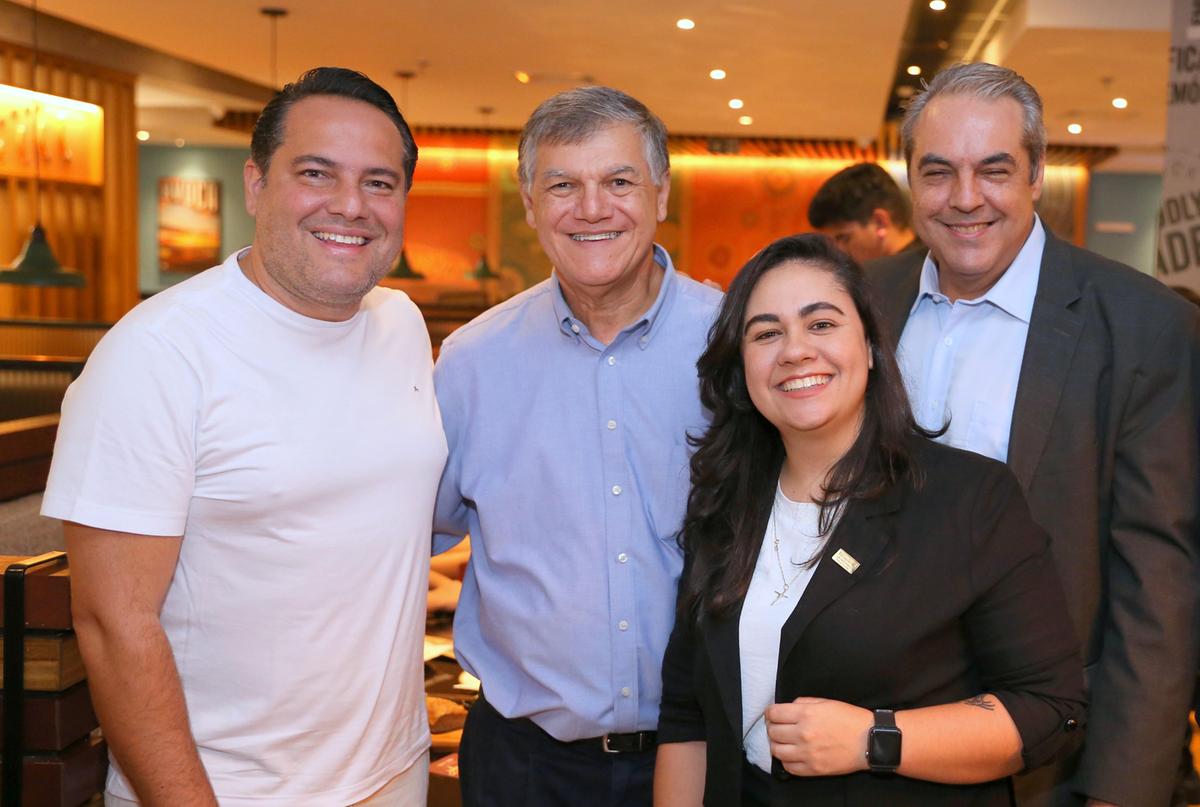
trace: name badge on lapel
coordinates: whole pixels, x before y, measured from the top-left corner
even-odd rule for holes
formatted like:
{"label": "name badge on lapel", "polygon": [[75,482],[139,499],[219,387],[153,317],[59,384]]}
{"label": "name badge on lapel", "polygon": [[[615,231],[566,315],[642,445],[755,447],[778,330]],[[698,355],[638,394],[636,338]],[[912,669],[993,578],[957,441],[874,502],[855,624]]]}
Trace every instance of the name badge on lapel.
{"label": "name badge on lapel", "polygon": [[852,574],[859,568],[860,563],[844,549],[839,549],[832,555],[832,560],[836,563],[848,573]]}

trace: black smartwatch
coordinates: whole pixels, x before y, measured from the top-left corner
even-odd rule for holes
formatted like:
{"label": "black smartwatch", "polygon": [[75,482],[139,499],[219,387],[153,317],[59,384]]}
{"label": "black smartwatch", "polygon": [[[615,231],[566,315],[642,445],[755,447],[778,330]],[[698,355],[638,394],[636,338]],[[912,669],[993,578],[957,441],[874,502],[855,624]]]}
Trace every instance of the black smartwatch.
{"label": "black smartwatch", "polygon": [[874,714],[875,724],[869,731],[868,736],[866,756],[870,771],[877,774],[894,774],[901,763],[902,733],[896,725],[894,711],[886,709],[875,709]]}

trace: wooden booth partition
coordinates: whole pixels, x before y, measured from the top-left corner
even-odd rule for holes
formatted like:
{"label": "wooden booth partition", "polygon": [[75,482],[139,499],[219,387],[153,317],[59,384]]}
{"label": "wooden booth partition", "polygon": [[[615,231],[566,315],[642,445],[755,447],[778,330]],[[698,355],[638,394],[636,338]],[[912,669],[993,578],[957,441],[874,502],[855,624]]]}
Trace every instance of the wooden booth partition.
{"label": "wooden booth partition", "polygon": [[[43,178],[40,182],[40,214],[50,245],[61,264],[85,276],[85,288],[41,288],[0,284],[0,318],[50,318],[114,322],[138,302],[137,261],[137,153],[134,97],[135,77],[79,63],[51,54],[39,53],[36,78],[32,76],[32,52],[24,47],[0,41],[0,83],[99,105],[103,113],[101,179],[100,183]],[[33,178],[0,171],[0,265],[9,265],[22,247],[35,220],[35,184]]]}

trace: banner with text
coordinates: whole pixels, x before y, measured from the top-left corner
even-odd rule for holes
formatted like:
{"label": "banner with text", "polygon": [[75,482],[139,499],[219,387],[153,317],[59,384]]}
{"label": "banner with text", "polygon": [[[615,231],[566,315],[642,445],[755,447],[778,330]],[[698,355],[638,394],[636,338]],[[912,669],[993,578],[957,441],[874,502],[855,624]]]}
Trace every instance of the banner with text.
{"label": "banner with text", "polygon": [[1158,276],[1169,285],[1184,286],[1200,291],[1200,135],[1200,0],[1172,0],[1172,38],[1168,94],[1168,114],[1165,167],[1163,181],[1163,202],[1160,212],[1157,268]]}

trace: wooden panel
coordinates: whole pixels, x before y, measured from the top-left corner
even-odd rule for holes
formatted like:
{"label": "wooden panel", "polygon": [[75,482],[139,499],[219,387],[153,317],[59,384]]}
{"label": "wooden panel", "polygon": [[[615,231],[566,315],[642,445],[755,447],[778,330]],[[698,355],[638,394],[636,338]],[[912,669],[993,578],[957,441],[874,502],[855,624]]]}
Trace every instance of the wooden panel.
{"label": "wooden panel", "polygon": [[59,419],[57,414],[0,422],[0,501],[6,501],[44,489],[47,476]]}
{"label": "wooden panel", "polygon": [[107,770],[107,748],[103,740],[88,736],[58,754],[50,755],[32,755],[24,757],[22,807],[77,807],[87,801],[91,795],[103,789]]}
{"label": "wooden panel", "polygon": [[[50,564],[26,573],[25,586],[26,613],[25,624],[29,629],[67,630],[71,628],[70,570],[59,564]],[[25,557],[0,555],[0,625],[2,621],[4,609],[2,597],[4,586],[2,573],[11,563],[30,560]]]}
{"label": "wooden panel", "polygon": [[[33,633],[26,635],[25,642],[24,688],[31,691],[46,692],[59,692],[85,679],[85,672],[76,636],[69,632]],[[0,685],[3,685],[3,674],[0,668]],[[2,644],[0,645],[0,662],[3,658]]]}
{"label": "wooden panel", "polygon": [[[82,682],[61,693],[27,693],[23,700],[23,729],[22,750],[26,752],[50,752],[59,751],[87,736],[98,724],[91,701],[86,682]],[[0,724],[4,716],[4,701],[0,696]],[[0,736],[0,748],[4,745]]]}
{"label": "wooden panel", "polygon": [[139,301],[136,242],[137,146],[135,138],[134,77],[77,63],[52,54],[40,54],[36,80],[32,75],[29,49],[0,41],[0,83],[82,100],[99,105],[104,113],[103,187],[63,182],[41,181],[39,200],[32,180],[0,176],[0,265],[9,265],[25,241],[39,213],[50,245],[62,264],[83,274],[88,284],[83,288],[36,288],[0,285],[0,317],[53,318],[114,322]]}

